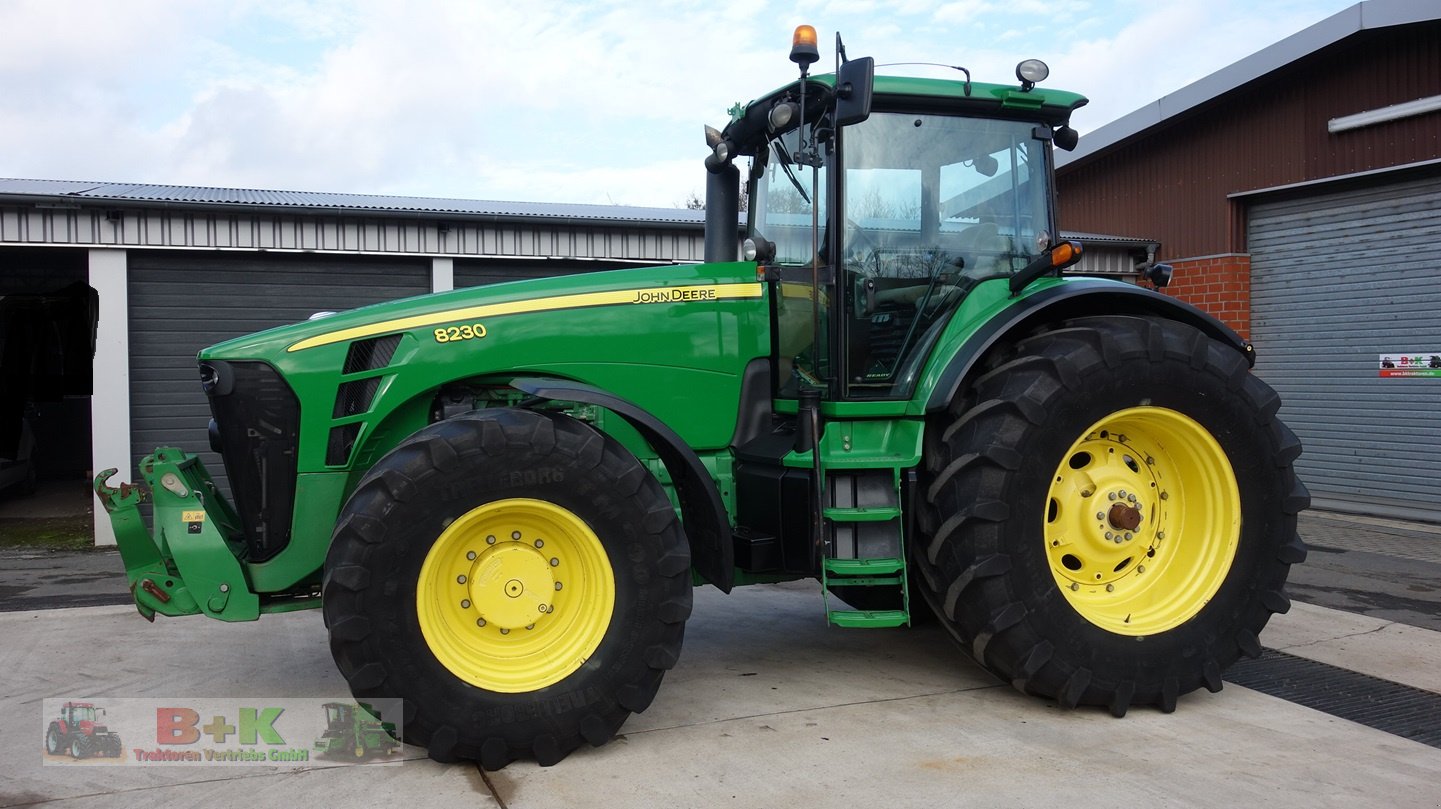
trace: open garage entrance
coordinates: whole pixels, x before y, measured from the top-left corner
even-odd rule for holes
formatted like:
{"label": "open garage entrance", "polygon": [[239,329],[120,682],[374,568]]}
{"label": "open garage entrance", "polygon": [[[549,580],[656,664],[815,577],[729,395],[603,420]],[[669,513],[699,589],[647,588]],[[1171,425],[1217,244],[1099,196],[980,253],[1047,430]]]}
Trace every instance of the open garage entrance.
{"label": "open garage entrance", "polygon": [[[88,283],[87,251],[66,249],[0,250],[0,543],[24,542],[32,532],[88,534],[90,502],[88,483],[91,460],[91,427],[92,359],[94,350],[96,298]],[[22,525],[12,520],[40,520]],[[76,524],[66,530],[66,520]]]}

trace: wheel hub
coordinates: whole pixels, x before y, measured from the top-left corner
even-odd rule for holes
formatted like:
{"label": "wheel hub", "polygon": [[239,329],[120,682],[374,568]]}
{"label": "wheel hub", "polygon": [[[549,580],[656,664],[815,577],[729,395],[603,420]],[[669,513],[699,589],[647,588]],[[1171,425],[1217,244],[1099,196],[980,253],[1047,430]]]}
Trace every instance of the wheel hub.
{"label": "wheel hub", "polygon": [[1122,531],[1135,531],[1139,526],[1142,520],[1140,508],[1117,503],[1111,507],[1108,518],[1112,528]]}
{"label": "wheel hub", "polygon": [[499,628],[517,629],[532,625],[547,614],[550,601],[556,592],[556,578],[547,556],[522,540],[513,540],[492,546],[478,554],[471,567],[471,573],[462,587],[478,617]]}

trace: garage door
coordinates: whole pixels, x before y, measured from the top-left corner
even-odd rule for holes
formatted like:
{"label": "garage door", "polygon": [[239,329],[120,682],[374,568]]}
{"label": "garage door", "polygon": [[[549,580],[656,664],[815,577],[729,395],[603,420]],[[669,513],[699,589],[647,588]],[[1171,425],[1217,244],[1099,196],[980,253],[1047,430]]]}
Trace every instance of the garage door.
{"label": "garage door", "polygon": [[135,462],[158,446],[174,446],[201,453],[207,467],[227,492],[223,464],[208,448],[209,407],[200,386],[195,356],[201,348],[241,335],[302,320],[319,311],[339,311],[430,291],[430,262],[381,258],[238,254],[212,256],[134,251],[129,254],[128,287],[130,313],[130,346],[132,450]]}
{"label": "garage door", "polygon": [[1441,243],[1441,176],[1255,204],[1249,214],[1249,243],[1252,259],[1252,339],[1258,350],[1257,372],[1283,395],[1282,416],[1302,439],[1305,449],[1297,467],[1319,504],[1378,515],[1441,519],[1441,377],[1382,378],[1377,357],[1405,352],[1441,353],[1441,267],[1436,258],[1436,245]]}

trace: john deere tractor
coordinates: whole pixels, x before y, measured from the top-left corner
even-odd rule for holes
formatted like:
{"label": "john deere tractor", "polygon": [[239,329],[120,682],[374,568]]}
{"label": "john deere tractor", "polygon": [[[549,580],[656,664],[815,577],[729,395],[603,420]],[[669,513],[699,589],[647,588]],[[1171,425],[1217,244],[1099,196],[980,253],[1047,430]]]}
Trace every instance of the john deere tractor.
{"label": "john deere tractor", "polygon": [[[632,712],[645,711],[680,654],[694,586],[818,579],[825,622],[836,627],[898,627],[930,615],[980,664],[1021,691],[1072,706],[1175,708],[1179,696],[1203,686],[1215,692],[1233,661],[1261,653],[1258,636],[1271,614],[1286,611],[1287,568],[1305,558],[1295,519],[1309,497],[1291,468],[1301,445],[1277,417],[1279,397],[1251,373],[1253,346],[1200,310],[1134,284],[1065,275],[1081,248],[1057,237],[1052,150],[1076,145],[1069,119],[1084,97],[1043,87],[1045,64],[1022,61],[1014,84],[876,76],[872,59],[838,59],[835,73],[811,75],[819,56],[814,29],[799,28],[792,50],[800,78],[733,111],[724,128],[707,128],[706,263],[514,282],[380,304],[235,339],[200,351],[198,369],[230,485],[227,498],[193,454],[162,447],[140,464],[146,486],[96,487],[108,505],[140,613],[242,621],[277,612],[322,607],[333,654],[356,699],[402,697],[404,734],[438,760],[473,759],[492,770],[524,756],[552,765],[581,744],[604,745]],[[743,167],[749,202],[742,233],[736,216]],[[154,530],[147,531],[137,506],[149,492]]]}

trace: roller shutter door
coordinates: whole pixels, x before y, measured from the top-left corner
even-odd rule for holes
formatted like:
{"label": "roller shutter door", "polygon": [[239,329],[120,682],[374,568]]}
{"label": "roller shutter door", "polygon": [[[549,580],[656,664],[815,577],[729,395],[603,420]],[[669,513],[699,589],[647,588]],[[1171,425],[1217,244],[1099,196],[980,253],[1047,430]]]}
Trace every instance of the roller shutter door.
{"label": "roller shutter door", "polygon": [[129,256],[128,285],[130,315],[131,445],[135,462],[158,446],[173,446],[200,453],[221,487],[228,492],[221,458],[210,451],[207,430],[211,411],[200,387],[195,355],[203,347],[264,329],[300,321],[319,311],[340,311],[430,291],[430,260],[247,254],[200,255],[132,251]]}
{"label": "roller shutter door", "polygon": [[1436,257],[1436,245],[1441,243],[1441,176],[1255,204],[1249,212],[1249,244],[1252,260],[1252,339],[1258,349],[1257,373],[1279,391],[1284,401],[1282,417],[1299,434],[1305,448],[1297,468],[1319,504],[1382,516],[1441,519],[1441,378],[1380,378],[1377,356],[1388,352],[1441,351],[1441,264]]}

